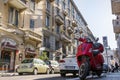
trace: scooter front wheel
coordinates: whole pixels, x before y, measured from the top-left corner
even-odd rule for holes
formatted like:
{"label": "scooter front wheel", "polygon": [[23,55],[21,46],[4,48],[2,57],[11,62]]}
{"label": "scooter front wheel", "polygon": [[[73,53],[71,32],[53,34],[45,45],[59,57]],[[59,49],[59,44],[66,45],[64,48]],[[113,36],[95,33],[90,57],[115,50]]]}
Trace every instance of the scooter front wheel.
{"label": "scooter front wheel", "polygon": [[89,64],[86,60],[84,63],[83,61],[79,68],[79,73],[78,73],[80,80],[84,80],[87,76],[89,73]]}
{"label": "scooter front wheel", "polygon": [[100,77],[103,71],[101,70],[97,70],[99,71],[96,71],[97,76]]}

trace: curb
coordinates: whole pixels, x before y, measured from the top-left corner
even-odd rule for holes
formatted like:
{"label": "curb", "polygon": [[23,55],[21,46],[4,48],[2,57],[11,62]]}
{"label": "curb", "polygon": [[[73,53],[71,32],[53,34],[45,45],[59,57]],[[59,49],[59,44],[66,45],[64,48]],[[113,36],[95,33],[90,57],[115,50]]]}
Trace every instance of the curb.
{"label": "curb", "polygon": [[15,73],[0,73],[0,77],[12,76],[15,76],[19,74]]}

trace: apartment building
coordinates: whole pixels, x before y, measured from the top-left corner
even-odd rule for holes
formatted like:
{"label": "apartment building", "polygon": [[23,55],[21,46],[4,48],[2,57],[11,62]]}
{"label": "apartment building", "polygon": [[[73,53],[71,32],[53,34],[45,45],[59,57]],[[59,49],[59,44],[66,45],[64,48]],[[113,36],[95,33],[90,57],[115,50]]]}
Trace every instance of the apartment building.
{"label": "apartment building", "polygon": [[[77,35],[83,35],[87,34],[87,31],[85,29],[87,28],[87,24],[80,12],[75,4],[73,0],[41,0],[38,5],[40,11],[41,9],[43,14],[42,13],[43,21],[42,19],[43,27],[43,44],[41,48],[40,47],[41,52],[46,52],[49,59],[54,59],[58,60],[63,58],[65,56],[69,54],[75,54],[76,52],[76,47],[78,42],[74,39],[76,34],[75,31],[77,31]],[[81,34],[81,29],[84,34]]]}
{"label": "apartment building", "polygon": [[111,0],[112,12],[112,14],[116,16],[116,20],[115,18],[112,22],[113,22],[113,30],[115,34],[115,38],[117,42],[117,49],[116,50],[118,51],[116,51],[118,54],[117,53],[119,60],[120,63],[120,0]]}
{"label": "apartment building", "polygon": [[[26,58],[30,58],[37,57],[39,52],[39,47],[40,47],[42,42],[42,38],[41,29],[37,21],[38,20],[38,16],[36,19],[35,13],[35,8],[36,4],[41,0],[0,0],[0,6],[1,4],[0,11],[0,61],[2,65],[0,66],[0,70],[3,64],[7,64],[10,71],[13,71],[15,69],[15,65],[19,64],[20,63],[22,59]],[[36,23],[35,21],[36,20]]]}
{"label": "apartment building", "polygon": [[[8,64],[9,68],[9,70],[13,71],[15,69],[15,65],[19,64],[24,58],[32,58],[41,56],[43,53],[47,53],[46,54],[49,59],[57,60],[61,59],[65,56],[71,54],[76,54],[77,45],[79,44],[79,41],[73,39],[77,36],[86,36],[84,35],[90,36],[94,41],[94,37],[92,33],[88,27],[86,22],[77,7],[74,2],[74,0],[0,0],[0,6],[1,4],[0,11],[0,62],[3,62],[3,64]],[[1,70],[1,65],[0,68]]]}

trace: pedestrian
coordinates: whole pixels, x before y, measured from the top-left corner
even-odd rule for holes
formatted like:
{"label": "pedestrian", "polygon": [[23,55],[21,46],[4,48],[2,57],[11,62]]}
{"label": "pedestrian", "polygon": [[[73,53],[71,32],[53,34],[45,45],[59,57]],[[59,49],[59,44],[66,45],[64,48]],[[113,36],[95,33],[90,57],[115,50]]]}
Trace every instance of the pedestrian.
{"label": "pedestrian", "polygon": [[115,62],[115,69],[118,73],[118,68],[119,66],[117,62]]}
{"label": "pedestrian", "polygon": [[111,66],[111,72],[114,72],[115,68],[115,59],[114,61],[113,56],[111,56],[110,64]]}

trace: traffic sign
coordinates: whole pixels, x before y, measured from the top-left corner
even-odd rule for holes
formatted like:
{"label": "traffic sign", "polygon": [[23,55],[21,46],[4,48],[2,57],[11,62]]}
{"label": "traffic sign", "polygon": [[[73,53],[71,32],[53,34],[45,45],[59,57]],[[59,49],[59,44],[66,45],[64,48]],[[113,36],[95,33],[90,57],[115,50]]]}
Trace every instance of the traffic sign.
{"label": "traffic sign", "polygon": [[103,43],[104,47],[108,47],[108,43],[107,36],[104,36],[103,39]]}

